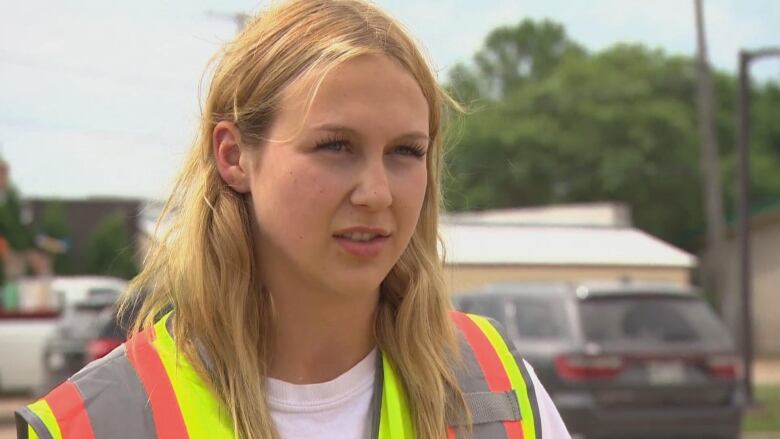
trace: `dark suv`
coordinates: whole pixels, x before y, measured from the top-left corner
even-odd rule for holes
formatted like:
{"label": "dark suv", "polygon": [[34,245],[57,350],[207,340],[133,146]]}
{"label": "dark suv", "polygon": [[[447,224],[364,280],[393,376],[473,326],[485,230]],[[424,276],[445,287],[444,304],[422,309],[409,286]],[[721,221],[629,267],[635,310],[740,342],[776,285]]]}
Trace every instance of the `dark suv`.
{"label": "dark suv", "polygon": [[624,283],[600,284],[550,283],[501,283],[460,294],[455,298],[456,306],[464,311],[488,316],[502,322],[518,349],[531,364],[553,399],[572,435],[587,438],[739,438],[744,396],[740,385],[741,363],[730,334],[706,302],[690,290],[674,286]]}

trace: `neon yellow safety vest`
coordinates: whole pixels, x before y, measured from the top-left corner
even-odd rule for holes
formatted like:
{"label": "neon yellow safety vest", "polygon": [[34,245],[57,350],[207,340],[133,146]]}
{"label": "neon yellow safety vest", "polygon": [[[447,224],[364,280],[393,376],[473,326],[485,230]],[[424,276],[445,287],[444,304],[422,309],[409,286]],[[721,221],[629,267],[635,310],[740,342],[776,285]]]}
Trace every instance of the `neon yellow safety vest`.
{"label": "neon yellow safety vest", "polygon": [[[26,439],[189,438],[195,439],[234,438],[232,421],[217,398],[210,392],[201,377],[178,351],[168,326],[169,313],[151,328],[144,330],[107,356],[89,365],[41,399],[16,411],[18,437]],[[539,415],[532,383],[523,362],[497,326],[490,320],[479,316],[453,312],[451,316],[460,333],[461,348],[465,365],[457,370],[459,382],[472,415],[472,434],[474,438],[536,439],[541,437]],[[396,370],[385,354],[381,356],[376,372],[382,376],[375,388],[368,437],[380,439],[415,439],[414,427],[405,395]],[[455,438],[459,421],[448,419],[448,437]]]}

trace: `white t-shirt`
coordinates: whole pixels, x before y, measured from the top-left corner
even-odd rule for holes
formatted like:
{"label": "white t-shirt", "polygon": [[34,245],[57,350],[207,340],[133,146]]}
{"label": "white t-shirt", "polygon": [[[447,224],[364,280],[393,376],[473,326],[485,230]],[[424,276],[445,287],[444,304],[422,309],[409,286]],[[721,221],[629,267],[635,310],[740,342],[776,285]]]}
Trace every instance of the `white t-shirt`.
{"label": "white t-shirt", "polygon": [[[377,356],[377,350],[375,349],[348,371],[331,381],[317,384],[295,385],[271,378],[267,378],[267,396],[272,416],[282,439],[293,439],[314,437],[328,439],[365,439],[370,417],[370,407],[373,394]],[[559,414],[548,394],[539,381],[530,365],[525,363],[535,389],[539,408],[542,432],[539,437],[545,439],[571,439]]]}
{"label": "white t-shirt", "polygon": [[549,395],[537,377],[534,370],[530,364],[523,360],[534,387],[536,397],[539,411],[541,433],[537,432],[537,436],[541,439],[572,439],[558,411]]}
{"label": "white t-shirt", "polygon": [[370,415],[369,411],[373,394],[376,371],[377,349],[375,348],[362,360],[348,371],[331,381],[315,384],[297,385],[271,378],[267,378],[267,398],[274,421],[281,439],[316,438],[365,439]]}

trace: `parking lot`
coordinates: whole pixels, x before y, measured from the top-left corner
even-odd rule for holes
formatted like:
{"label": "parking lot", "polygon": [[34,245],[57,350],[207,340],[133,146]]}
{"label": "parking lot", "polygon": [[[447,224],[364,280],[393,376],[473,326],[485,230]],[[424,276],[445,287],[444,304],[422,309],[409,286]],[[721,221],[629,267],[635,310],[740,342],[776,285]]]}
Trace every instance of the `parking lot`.
{"label": "parking lot", "polygon": [[23,404],[27,402],[27,398],[18,396],[9,397],[7,396],[0,399],[0,439],[10,439],[15,438],[15,428],[13,422],[13,410]]}

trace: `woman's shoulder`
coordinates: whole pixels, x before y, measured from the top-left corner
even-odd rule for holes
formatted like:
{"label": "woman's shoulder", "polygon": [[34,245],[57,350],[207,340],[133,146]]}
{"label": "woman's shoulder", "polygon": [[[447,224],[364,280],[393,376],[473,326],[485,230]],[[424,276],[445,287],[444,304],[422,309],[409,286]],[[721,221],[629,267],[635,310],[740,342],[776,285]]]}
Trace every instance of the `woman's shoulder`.
{"label": "woman's shoulder", "polygon": [[47,437],[66,428],[75,431],[90,430],[98,437],[113,437],[102,431],[107,425],[107,420],[116,425],[111,427],[111,434],[120,433],[121,437],[144,437],[140,433],[147,433],[147,426],[153,426],[153,422],[146,408],[148,398],[142,382],[127,354],[127,346],[123,344],[104,357],[92,362],[40,399],[16,411],[16,420],[19,431],[31,429],[40,437]]}

